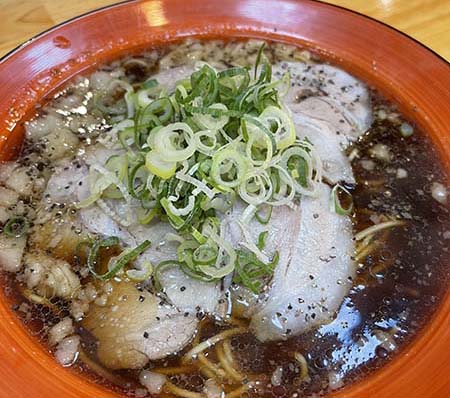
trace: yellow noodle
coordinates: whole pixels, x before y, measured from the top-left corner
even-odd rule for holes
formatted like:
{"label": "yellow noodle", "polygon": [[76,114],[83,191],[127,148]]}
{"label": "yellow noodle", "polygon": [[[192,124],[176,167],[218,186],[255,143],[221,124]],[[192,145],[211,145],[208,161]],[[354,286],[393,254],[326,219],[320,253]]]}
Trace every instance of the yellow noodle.
{"label": "yellow noodle", "polygon": [[208,369],[221,378],[225,378],[227,376],[226,375],[225,371],[215,364],[208,359],[206,357],[203,353],[199,353],[197,357],[198,361]]}
{"label": "yellow noodle", "polygon": [[379,246],[379,242],[375,242],[368,246],[367,246],[358,253],[358,251],[355,257],[355,261],[358,262],[365,258]]}
{"label": "yellow noodle", "polygon": [[233,325],[241,327],[248,327],[248,321],[243,319],[241,319],[234,317],[229,317],[227,320],[227,322]]}
{"label": "yellow noodle", "polygon": [[205,397],[203,393],[196,392],[187,390],[179,387],[167,380],[163,387],[165,391],[181,397],[188,398],[203,398]]}
{"label": "yellow noodle", "polygon": [[173,394],[164,392],[165,391],[162,391],[158,393],[158,398],[173,398],[174,396]]}
{"label": "yellow noodle", "polygon": [[246,383],[248,384],[243,385],[240,387],[226,394],[225,393],[225,398],[237,398],[239,397],[250,388],[250,383]]}
{"label": "yellow noodle", "polygon": [[169,376],[186,373],[192,373],[196,371],[198,371],[197,370],[196,366],[192,365],[188,365],[184,366],[171,367],[163,368],[157,368],[151,369],[152,372],[156,372],[165,375]]}
{"label": "yellow noodle", "polygon": [[198,369],[206,378],[211,379],[216,379],[217,375],[212,371],[208,368],[203,366],[200,367],[199,365]]}
{"label": "yellow noodle", "polygon": [[354,239],[357,241],[361,240],[368,236],[388,228],[390,228],[403,225],[406,223],[405,222],[400,220],[392,220],[388,221],[373,225],[355,234]]}
{"label": "yellow noodle", "polygon": [[384,261],[374,266],[370,269],[371,274],[374,276],[379,273],[386,270],[386,269],[390,268],[394,261],[393,260],[391,261]]}
{"label": "yellow noodle", "polygon": [[85,350],[79,349],[79,358],[83,363],[85,365],[96,374],[107,380],[112,383],[121,386],[126,386],[127,382],[122,378],[110,372],[102,366],[91,359],[84,351]]}
{"label": "yellow noodle", "polygon": [[54,312],[57,312],[59,309],[55,304],[51,303],[49,299],[46,297],[41,296],[36,294],[30,290],[28,289],[23,289],[22,293],[25,298],[34,303],[38,304],[43,305],[49,308]]}
{"label": "yellow noodle", "polygon": [[195,336],[192,342],[192,346],[194,347],[198,345],[199,343],[201,332],[203,326],[204,320],[201,320],[198,324]]}
{"label": "yellow noodle", "polygon": [[295,358],[300,365],[300,374],[299,376],[301,381],[305,380],[309,375],[307,362],[305,358],[301,353],[297,352],[295,352],[294,355]]}
{"label": "yellow noodle", "polygon": [[193,348],[183,357],[183,361],[188,361],[194,358],[194,357],[208,348],[214,345],[228,337],[239,334],[245,333],[248,329],[237,327],[239,328],[230,329],[222,332],[202,342]]}
{"label": "yellow noodle", "polygon": [[380,247],[382,243],[386,241],[389,235],[389,230],[385,229],[381,233],[373,243],[372,241],[377,233],[369,235],[360,242],[358,243],[355,255],[355,261],[359,261],[365,258],[371,253]]}
{"label": "yellow noodle", "polygon": [[217,355],[222,366],[225,370],[232,380],[239,382],[243,380],[243,376],[234,368],[233,363],[233,359],[230,346],[225,344],[229,340],[225,340],[222,344],[217,344],[216,349]]}
{"label": "yellow noodle", "polygon": [[370,244],[374,237],[374,234],[370,235],[369,235],[360,242],[357,243],[356,248],[356,256]]}

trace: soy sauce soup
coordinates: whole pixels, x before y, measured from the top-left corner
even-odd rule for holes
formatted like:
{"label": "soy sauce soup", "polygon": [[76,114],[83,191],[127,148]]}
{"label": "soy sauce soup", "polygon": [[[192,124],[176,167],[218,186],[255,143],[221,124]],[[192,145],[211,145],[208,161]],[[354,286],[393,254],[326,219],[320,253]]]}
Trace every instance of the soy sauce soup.
{"label": "soy sauce soup", "polygon": [[449,283],[448,249],[450,236],[447,174],[430,139],[376,92],[343,71],[326,64],[311,52],[282,44],[251,41],[188,41],[116,60],[88,76],[80,76],[59,93],[37,108],[35,117],[25,123],[27,136],[17,160],[2,164],[0,171],[1,262],[3,287],[15,313],[62,365],[113,390],[118,396],[213,397],[309,397],[322,395],[363,379],[401,353],[422,330],[438,307]]}

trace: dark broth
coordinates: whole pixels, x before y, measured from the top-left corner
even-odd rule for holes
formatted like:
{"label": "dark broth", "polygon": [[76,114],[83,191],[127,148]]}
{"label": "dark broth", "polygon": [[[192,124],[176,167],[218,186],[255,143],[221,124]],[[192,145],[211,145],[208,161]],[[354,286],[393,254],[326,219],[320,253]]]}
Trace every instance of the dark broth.
{"label": "dark broth", "polygon": [[[381,215],[398,217],[406,221],[404,226],[389,230],[378,248],[361,261],[354,286],[344,301],[334,321],[314,331],[281,342],[261,344],[251,333],[231,337],[233,352],[242,374],[259,375],[260,387],[245,394],[252,396],[299,398],[341,387],[362,379],[397,355],[419,334],[436,311],[450,281],[450,265],[448,259],[450,220],[449,207],[439,203],[431,197],[431,184],[435,181],[447,182],[448,177],[429,138],[416,128],[412,137],[403,138],[400,132],[401,125],[404,121],[393,105],[388,103],[377,92],[372,92],[375,121],[370,131],[349,149],[348,153],[358,153],[352,164],[357,181],[356,187],[351,187],[355,206],[354,230],[359,231],[373,224],[373,218]],[[4,292],[13,303],[12,308],[31,333],[45,345],[47,329],[69,314],[67,305],[61,301],[52,302],[56,312],[43,305],[31,303],[20,292],[24,287],[21,277],[3,273]],[[71,369],[113,389],[120,396],[144,396],[138,379],[139,371],[109,371],[108,380],[95,372],[91,365],[78,361]],[[206,378],[198,371],[171,376],[171,381],[180,387],[199,392]],[[208,317],[203,317],[200,341],[230,327],[218,324]],[[142,81],[155,72],[154,64],[145,70],[136,65],[127,70],[129,82]],[[151,362],[148,369],[180,366],[180,357],[192,346],[188,346],[179,355]],[[95,343],[87,332],[78,326],[85,351],[95,363]],[[373,156],[373,148],[378,144],[386,145],[391,154],[391,160],[387,163]],[[295,351],[301,353],[307,362],[308,378],[300,379],[301,368],[294,356]],[[282,368],[282,382],[271,385],[271,376],[276,368]],[[208,358],[216,362],[216,352],[211,349]],[[35,148],[24,147],[22,157]],[[117,62],[103,69],[112,69],[117,66]],[[75,260],[70,261],[76,267]]]}

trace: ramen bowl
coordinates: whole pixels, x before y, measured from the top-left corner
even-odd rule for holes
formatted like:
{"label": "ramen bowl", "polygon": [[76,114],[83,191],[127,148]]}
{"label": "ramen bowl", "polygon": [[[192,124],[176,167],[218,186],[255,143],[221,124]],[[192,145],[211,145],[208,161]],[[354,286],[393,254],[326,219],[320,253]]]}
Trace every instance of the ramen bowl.
{"label": "ramen bowl", "polygon": [[[439,56],[400,32],[369,18],[341,8],[317,2],[302,0],[209,0],[176,0],[168,1],[154,0],[118,4],[76,18],[50,30],[27,42],[4,57],[0,64],[0,152],[2,159],[9,159],[17,152],[23,137],[23,122],[34,110],[34,106],[74,76],[127,53],[139,51],[151,45],[162,45],[188,37],[207,38],[255,38],[279,41],[312,49],[324,59],[342,67],[376,88],[387,98],[395,102],[401,111],[430,136],[440,154],[445,168],[450,168],[450,65]],[[386,365],[360,381],[330,395],[345,398],[393,397],[426,398],[450,396],[450,363],[444,354],[450,352],[450,294],[447,294],[429,323],[404,350]],[[11,303],[3,295],[0,299],[0,397],[46,398],[50,396],[70,398],[105,398],[118,395],[68,369],[62,368],[37,340],[29,334],[11,309]]]}

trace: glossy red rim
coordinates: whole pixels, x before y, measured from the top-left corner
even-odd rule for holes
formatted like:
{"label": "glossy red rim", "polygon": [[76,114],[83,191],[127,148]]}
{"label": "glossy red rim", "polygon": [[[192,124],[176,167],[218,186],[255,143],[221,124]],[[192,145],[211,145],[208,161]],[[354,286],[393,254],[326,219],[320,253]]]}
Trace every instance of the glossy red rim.
{"label": "glossy red rim", "polygon": [[[150,44],[161,44],[191,36],[210,38],[249,37],[276,40],[313,48],[326,58],[372,84],[398,103],[402,111],[428,132],[441,154],[446,167],[450,170],[450,89],[450,65],[428,49],[404,35],[378,22],[341,8],[307,0],[175,0],[169,1],[151,0],[127,2],[101,9],[67,22],[39,36],[8,55],[0,63],[0,149],[3,159],[10,155],[21,140],[20,122],[32,111],[34,105],[59,86],[78,73],[129,51],[134,52]],[[419,398],[444,397],[450,395],[450,363],[443,354],[450,351],[450,293],[445,299],[429,324],[416,340],[389,364],[362,381],[332,395],[336,397],[360,398],[376,396],[380,398],[403,397]],[[57,365],[51,356],[26,331],[10,310],[7,300],[1,299],[0,304],[0,374],[0,397],[51,397],[113,397],[111,392]]]}

